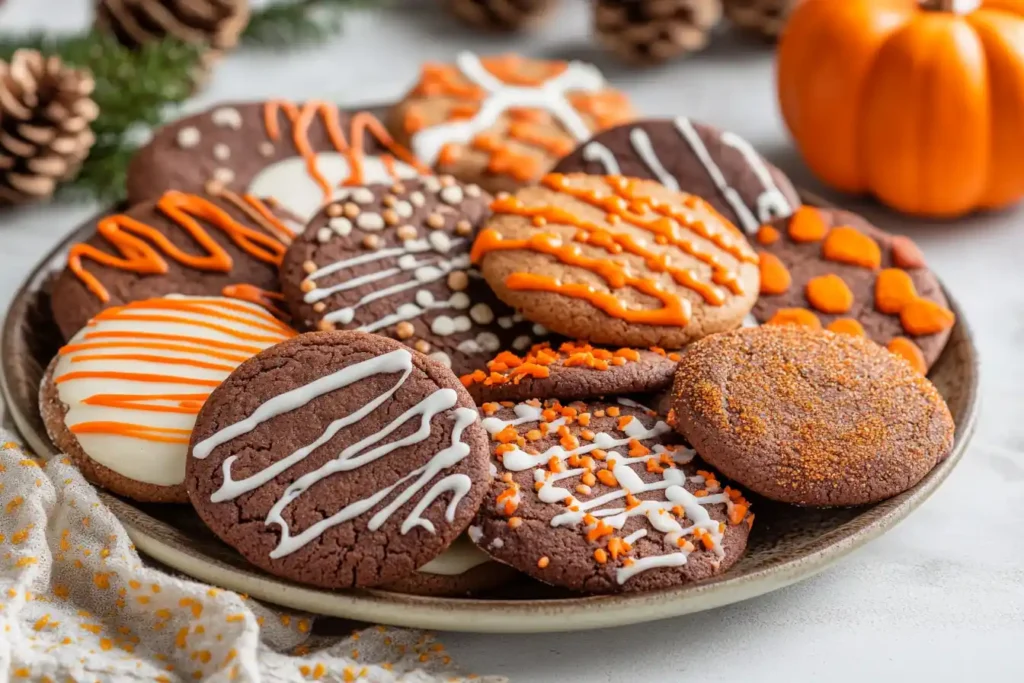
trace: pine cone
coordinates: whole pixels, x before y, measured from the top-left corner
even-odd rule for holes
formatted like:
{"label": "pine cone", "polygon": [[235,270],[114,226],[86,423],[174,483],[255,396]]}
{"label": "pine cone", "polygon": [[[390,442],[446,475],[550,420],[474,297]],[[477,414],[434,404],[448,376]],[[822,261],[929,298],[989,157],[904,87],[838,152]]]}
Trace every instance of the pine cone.
{"label": "pine cone", "polygon": [[769,40],[774,40],[778,38],[792,10],[802,0],[725,0],[725,14],[736,26],[744,30],[758,35]]}
{"label": "pine cone", "polygon": [[442,0],[443,5],[458,18],[467,24],[490,31],[515,31],[539,22],[548,16],[558,0]]}
{"label": "pine cone", "polygon": [[712,30],[722,18],[722,0],[595,0],[594,15],[595,34],[600,42],[628,62],[653,64],[705,48]]}
{"label": "pine cone", "polygon": [[248,0],[97,0],[95,25],[99,28],[115,35],[119,42],[128,48],[136,48],[145,43],[172,37],[187,43],[208,45],[213,56],[236,46],[249,18]]}
{"label": "pine cone", "polygon": [[10,63],[0,61],[0,205],[12,205],[46,198],[52,195],[58,183],[74,176],[89,152],[95,138],[89,125],[98,114],[98,107],[90,97],[94,87],[94,81],[89,73],[65,67],[57,56],[45,57],[37,51],[24,49],[15,52]]}

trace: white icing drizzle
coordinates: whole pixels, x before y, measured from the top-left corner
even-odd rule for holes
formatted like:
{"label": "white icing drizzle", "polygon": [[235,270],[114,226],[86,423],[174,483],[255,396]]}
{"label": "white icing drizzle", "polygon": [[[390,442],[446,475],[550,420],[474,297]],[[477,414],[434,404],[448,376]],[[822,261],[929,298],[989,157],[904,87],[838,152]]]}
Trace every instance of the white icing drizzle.
{"label": "white icing drizzle", "polygon": [[577,141],[584,142],[590,135],[590,129],[566,96],[571,91],[597,92],[605,87],[604,79],[594,66],[571,61],[563,72],[539,85],[530,87],[509,85],[497,78],[484,67],[477,56],[466,51],[457,55],[456,64],[464,76],[485,91],[487,95],[476,114],[469,119],[449,122],[425,129],[412,136],[413,152],[427,165],[435,164],[442,148],[448,143],[467,144],[477,134],[491,128],[503,113],[513,107],[528,107],[546,110],[554,116]]}
{"label": "white icing drizzle", "polygon": [[[455,391],[446,388],[437,390],[397,417],[379,431],[343,449],[336,457],[292,482],[268,512],[264,523],[279,526],[280,540],[269,556],[275,559],[291,554],[333,527],[367,513],[402,487],[401,492],[372,516],[367,525],[370,530],[377,530],[395,513],[440,474],[469,456],[470,447],[461,441],[463,432],[479,418],[477,411],[457,406],[458,398]],[[358,409],[331,422],[318,438],[256,473],[236,480],[230,472],[237,455],[226,458],[222,465],[223,483],[211,496],[211,502],[225,502],[261,487],[305,459],[308,455],[327,443],[346,427],[364,419],[387,401],[403,386],[413,369],[411,352],[401,349],[348,366],[270,399],[261,405],[247,418],[227,426],[195,445],[192,456],[204,460],[217,447],[250,432],[263,423],[304,406],[316,398],[376,375],[402,373],[397,382],[386,391]],[[337,473],[355,470],[376,461],[397,449],[418,444],[430,437],[432,419],[443,412],[454,419],[450,444],[433,455],[430,461],[368,497],[354,502],[294,535],[283,515],[285,508],[319,481]],[[453,522],[458,505],[470,489],[471,481],[465,474],[454,473],[442,477],[427,490],[401,524],[400,530],[403,535],[418,526],[434,534],[435,526],[422,516],[426,509],[447,492],[452,496],[444,514],[447,521]],[[412,434],[390,442],[384,440],[412,420],[418,420],[418,427]]]}
{"label": "white icing drizzle", "polygon": [[667,172],[654,150],[648,134],[641,128],[637,127],[630,130],[630,140],[633,147],[636,152],[662,185],[674,191],[679,191],[680,187],[676,178]]}
{"label": "white icing drizzle", "polygon": [[612,151],[604,145],[595,141],[590,141],[584,148],[582,154],[585,161],[599,163],[603,166],[605,174],[610,175],[621,175],[621,169]]}
{"label": "white icing drizzle", "polygon": [[715,185],[740,219],[741,226],[747,233],[752,234],[764,223],[792,213],[792,208],[775,183],[768,168],[762,159],[747,141],[732,133],[723,133],[721,139],[724,144],[738,151],[761,182],[765,189],[757,199],[755,208],[758,213],[756,217],[736,190],[730,186],[720,168],[715,162],[691,122],[686,117],[677,117],[675,121],[676,128],[705,168]]}
{"label": "white icing drizzle", "polygon": [[[661,420],[648,429],[634,416],[622,429],[627,438],[618,438],[603,432],[597,433],[592,441],[573,449],[556,445],[537,455],[530,455],[517,447],[502,454],[502,464],[506,470],[516,472],[534,468],[534,481],[540,484],[536,494],[542,503],[563,505],[564,511],[552,517],[551,527],[581,525],[589,515],[616,530],[621,530],[632,516],[645,516],[652,529],[662,533],[664,545],[672,550],[665,554],[636,559],[616,569],[616,579],[621,585],[637,574],[651,568],[684,565],[693,549],[685,538],[700,529],[710,537],[712,551],[719,559],[724,557],[723,534],[704,506],[724,503],[729,511],[735,505],[726,493],[718,493],[697,497],[684,488],[687,478],[681,469],[665,467],[661,481],[646,483],[631,466],[638,464],[645,467],[648,460],[659,459],[667,452],[677,465],[687,465],[696,455],[693,450],[680,448],[670,453],[662,444],[655,444],[645,456],[625,457],[610,449],[625,445],[635,439],[642,442],[670,432],[671,428]],[[583,455],[599,448],[607,451],[606,461],[615,461],[611,471],[620,487],[585,501],[578,500],[571,490],[555,485],[560,481],[577,477],[585,472],[584,468],[566,469],[556,474],[540,466],[554,458],[562,462],[575,455]],[[508,426],[540,421],[542,408],[521,403],[514,407],[515,418],[508,420],[491,417],[481,423],[492,436]],[[643,500],[631,508],[609,505],[627,497],[654,491],[665,491],[662,500]],[[622,539],[629,545],[648,535],[647,529],[639,529]],[[683,508],[688,525],[684,527],[670,511],[677,505]],[[551,421],[546,432],[556,431],[565,419]],[[624,405],[631,405],[628,399],[622,399]]]}

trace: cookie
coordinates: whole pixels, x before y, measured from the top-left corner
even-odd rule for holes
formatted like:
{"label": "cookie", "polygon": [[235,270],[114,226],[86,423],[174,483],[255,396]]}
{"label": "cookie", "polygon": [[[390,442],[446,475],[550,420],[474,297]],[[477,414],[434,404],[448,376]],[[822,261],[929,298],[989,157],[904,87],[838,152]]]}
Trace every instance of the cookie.
{"label": "cookie", "polygon": [[170,190],[198,193],[212,180],[239,194],[276,198],[285,208],[301,217],[303,224],[344,185],[357,186],[369,183],[389,182],[430,172],[428,167],[416,160],[406,148],[394,142],[384,126],[370,112],[346,113],[330,102],[316,101],[297,103],[279,100],[261,102],[223,103],[160,128],[148,144],[138,151],[129,165],[127,186],[129,201],[155,198]]}
{"label": "cookie", "polygon": [[584,173],[594,175],[618,175],[655,180],[673,190],[680,190],[702,197],[726,218],[749,234],[754,234],[760,225],[791,214],[800,204],[799,195],[783,172],[769,163],[744,139],[733,133],[679,117],[674,119],[651,119],[624,124],[598,133],[559,162],[553,170],[559,173]]}
{"label": "cookie", "polygon": [[764,326],[717,335],[697,342],[684,353],[676,375],[669,421],[687,438],[709,463],[742,485],[773,500],[804,506],[851,506],[878,502],[911,488],[951,452],[955,425],[944,401],[933,385],[904,361],[866,338],[798,327]]}
{"label": "cookie", "polygon": [[791,217],[762,227],[755,240],[760,253],[761,295],[752,312],[759,322],[802,324],[865,336],[907,358],[923,373],[937,360],[948,339],[955,320],[938,280],[926,266],[923,256],[909,238],[887,234],[853,213],[803,206]]}
{"label": "cookie", "polygon": [[594,347],[584,342],[564,342],[555,349],[548,343],[537,344],[522,357],[510,352],[503,352],[487,363],[487,371],[479,370],[459,378],[478,404],[495,401],[520,401],[535,397],[543,399],[554,398],[569,400],[660,391],[670,386],[680,354],[655,347],[649,350],[624,348],[613,350]]}
{"label": "cookie", "polygon": [[459,375],[484,367],[487,360],[502,349],[526,349],[547,331],[526,321],[498,299],[469,263],[469,251],[477,229],[490,214],[487,205],[490,199],[478,186],[461,184],[449,176],[354,188],[317,215],[303,235],[291,244],[280,270],[284,296],[297,324],[306,329],[351,329],[388,335],[449,366]]}
{"label": "cookie", "polygon": [[67,267],[55,283],[52,300],[53,317],[67,340],[104,308],[170,294],[231,297],[258,303],[277,313],[280,301],[278,268],[295,228],[279,218],[265,202],[252,196],[241,197],[214,184],[209,188],[212,194],[188,194],[172,190],[156,200],[141,203],[122,213],[103,217],[96,222],[96,234],[84,242],[73,245],[68,252]]}
{"label": "cookie", "polygon": [[474,243],[472,257],[499,298],[523,313],[526,318],[568,337],[613,346],[678,348],[699,337],[737,327],[757,298],[758,278],[757,255],[741,234],[698,197],[669,190],[655,182],[622,177],[550,174],[536,187],[525,188],[492,204],[494,215]]}
{"label": "cookie", "polygon": [[[493,561],[470,541],[465,533],[440,555],[408,576],[380,587],[385,590],[416,595],[453,597],[478,595],[496,589],[517,577],[519,573],[507,566]],[[473,534],[476,527],[471,526],[468,533]]]}
{"label": "cookie", "polygon": [[202,298],[173,296],[142,301],[104,310],[62,348],[48,368],[40,391],[40,409],[48,434],[60,451],[69,455],[88,480],[115,493],[143,502],[187,502],[184,484],[186,452],[197,413],[207,396],[242,362],[267,347],[294,336],[294,332],[255,304],[218,297]]}
{"label": "cookie", "polygon": [[614,403],[562,403],[531,400],[507,408],[494,403],[484,407],[484,426],[491,437],[499,472],[478,516],[476,542],[487,554],[543,582],[589,593],[656,590],[708,578],[726,570],[742,555],[753,518],[741,493],[721,483],[670,428],[650,411],[631,401],[620,399]]}
{"label": "cookie", "polygon": [[399,141],[409,146],[419,158],[439,171],[479,185],[492,192],[509,191],[538,180],[561,158],[596,131],[633,119],[633,111],[625,95],[608,87],[595,67],[577,62],[540,61],[509,55],[480,58],[464,51],[452,65],[428,64],[423,69],[419,82],[391,112],[390,125]]}
{"label": "cookie", "polygon": [[439,556],[471,522],[491,481],[486,436],[471,398],[448,368],[390,339],[365,333],[337,331],[306,334],[267,350],[241,365],[210,397],[199,413],[189,451],[185,483],[191,503],[211,530],[253,564],[273,574],[302,583],[331,588],[378,586],[400,579]]}

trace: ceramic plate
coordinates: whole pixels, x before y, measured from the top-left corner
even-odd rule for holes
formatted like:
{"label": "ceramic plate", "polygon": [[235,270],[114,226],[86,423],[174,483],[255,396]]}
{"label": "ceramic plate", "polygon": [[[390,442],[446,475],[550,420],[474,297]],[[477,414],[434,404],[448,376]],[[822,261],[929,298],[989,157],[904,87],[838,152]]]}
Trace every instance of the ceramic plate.
{"label": "ceramic plate", "polygon": [[[975,425],[978,359],[963,313],[953,298],[948,297],[958,320],[944,352],[929,374],[949,404],[957,427],[954,452],[915,488],[881,504],[855,509],[805,510],[753,498],[757,518],[745,557],[725,574],[703,583],[646,594],[581,597],[525,581],[487,599],[426,598],[375,590],[335,592],[300,586],[257,571],[209,532],[189,507],[138,504],[100,491],[100,497],[122,521],[137,548],[162,563],[198,579],[280,605],[316,613],[377,623],[434,629],[508,633],[580,630],[633,624],[709,609],[764,594],[814,575],[858,547],[890,529],[924,501],[952,471],[962,456]],[[2,372],[0,383],[11,419],[30,447],[43,456],[53,453],[37,408],[37,390],[44,369],[62,342],[49,312],[48,286],[54,273],[63,267],[68,246],[89,236],[89,227],[74,231],[39,265],[17,293],[8,312],[0,341]],[[822,203],[807,195],[807,203]]]}

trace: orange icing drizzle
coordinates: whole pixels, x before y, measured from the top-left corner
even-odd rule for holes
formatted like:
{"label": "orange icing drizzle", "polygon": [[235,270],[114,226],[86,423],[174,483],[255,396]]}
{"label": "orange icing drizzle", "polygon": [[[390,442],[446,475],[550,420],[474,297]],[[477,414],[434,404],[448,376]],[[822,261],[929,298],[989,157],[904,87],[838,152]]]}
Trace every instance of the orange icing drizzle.
{"label": "orange icing drizzle", "polygon": [[342,185],[355,186],[364,184],[364,139],[367,132],[393,156],[398,158],[424,174],[430,174],[430,170],[415,158],[410,151],[395,142],[381,122],[369,112],[360,112],[352,116],[350,124],[350,134],[348,139],[341,127],[340,115],[336,106],[327,102],[314,100],[298,105],[287,101],[271,100],[264,104],[264,124],[268,137],[275,142],[282,136],[278,118],[282,112],[292,127],[292,140],[295,148],[305,160],[308,173],[322,190],[326,201],[332,197],[332,188],[319,170],[317,162],[317,152],[310,141],[309,130],[317,116],[322,121],[328,137],[337,152],[345,156],[352,171]]}
{"label": "orange icing drizzle", "polygon": [[776,295],[784,293],[789,290],[792,283],[791,274],[779,258],[773,254],[763,251],[759,256],[760,284],[760,294]]}
{"label": "orange icing drizzle", "polygon": [[791,239],[797,242],[810,242],[823,240],[826,235],[828,228],[820,212],[814,207],[803,205],[792,216],[789,223],[788,232]]}
{"label": "orange icing drizzle", "polygon": [[866,332],[861,324],[858,320],[851,318],[838,318],[828,325],[826,329],[835,333],[852,335],[853,336],[866,336]]}
{"label": "orange icing drizzle", "polygon": [[495,133],[482,133],[475,136],[470,143],[474,149],[490,153],[487,170],[495,174],[507,175],[521,182],[526,182],[534,178],[543,171],[542,160],[531,154],[518,152],[513,149]]}
{"label": "orange icing drizzle", "polygon": [[887,347],[889,351],[904,358],[922,375],[927,373],[927,365],[923,354],[920,348],[911,340],[905,337],[894,337],[888,344]]}
{"label": "orange icing drizzle", "polygon": [[256,304],[264,308],[282,320],[289,320],[291,315],[277,304],[284,302],[284,295],[279,292],[268,291],[252,285],[242,283],[225,286],[221,291],[223,296]]}
{"label": "orange icing drizzle", "polygon": [[777,310],[769,320],[765,321],[764,325],[787,325],[807,327],[815,329],[821,329],[822,325],[817,316],[810,310],[803,308],[783,308]]}
{"label": "orange icing drizzle", "polygon": [[810,279],[806,286],[805,293],[808,300],[812,306],[823,313],[834,314],[846,313],[852,308],[854,297],[852,292],[843,280],[836,274],[827,274]]}
{"label": "orange icing drizzle", "polygon": [[[72,363],[91,360],[131,360],[175,366],[185,365],[229,373],[239,364],[263,348],[249,344],[207,339],[196,336],[137,331],[95,331],[85,333],[82,341],[64,346],[58,354],[65,355],[81,351],[99,351],[72,358]],[[269,315],[234,302],[211,299],[153,299],[106,309],[90,321],[89,326],[105,320],[132,321],[163,321],[216,330],[240,342],[253,341],[276,343],[294,336],[295,332]],[[218,379],[189,378],[171,374],[141,373],[122,371],[71,371],[55,379],[55,384],[87,379],[110,379],[122,381],[164,383],[202,387],[208,391],[149,395],[119,394],[98,394],[82,400],[84,404],[141,411],[197,414],[212,389],[222,382]],[[110,434],[166,443],[189,443],[190,430],[153,427],[117,421],[90,421],[70,427],[73,433]],[[256,335],[202,320],[190,319],[180,314],[199,314],[237,322],[276,334],[272,336]],[[230,362],[230,365],[202,360],[142,353],[138,350],[174,351],[192,353]],[[126,313],[138,309],[156,309],[168,313],[151,315]],[[244,312],[253,317],[243,319],[237,312]],[[121,349],[121,353],[103,353],[114,349]]]}
{"label": "orange icing drizzle", "polygon": [[825,259],[871,269],[880,268],[881,260],[881,251],[877,242],[869,236],[850,226],[838,226],[830,230],[822,246],[822,252]]}
{"label": "orange icing drizzle", "polygon": [[[238,223],[226,212],[205,198],[170,190],[157,201],[157,208],[190,235],[205,251],[206,255],[195,255],[182,251],[158,230],[121,213],[100,219],[97,230],[120,254],[112,255],[87,243],[72,245],[68,259],[68,267],[100,301],[109,302],[109,293],[96,277],[85,269],[82,259],[91,259],[100,264],[141,274],[159,274],[168,272],[168,265],[160,252],[187,267],[199,270],[229,272],[233,266],[232,259],[196,219],[200,219],[227,234],[234,244],[258,260],[277,265],[281,262],[287,246],[270,236]],[[141,238],[146,238],[157,247],[152,246]]]}

